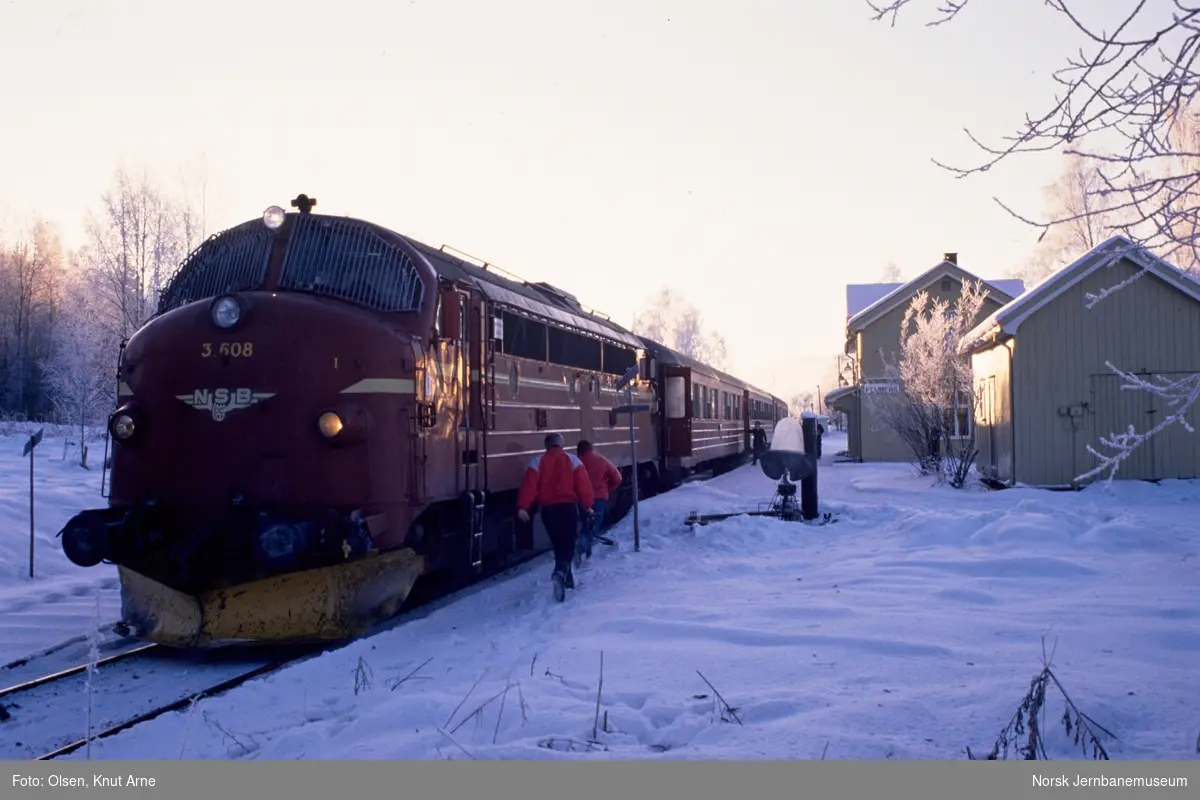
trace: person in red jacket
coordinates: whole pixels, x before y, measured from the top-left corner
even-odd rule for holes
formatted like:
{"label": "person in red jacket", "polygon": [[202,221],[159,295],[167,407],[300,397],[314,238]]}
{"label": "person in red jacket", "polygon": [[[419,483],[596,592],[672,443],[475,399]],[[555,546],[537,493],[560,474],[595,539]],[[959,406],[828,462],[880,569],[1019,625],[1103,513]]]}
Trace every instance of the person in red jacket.
{"label": "person in red jacket", "polygon": [[543,522],[552,543],[555,555],[555,567],[552,577],[555,598],[560,602],[565,598],[565,588],[574,588],[572,560],[579,523],[579,512],[582,507],[585,515],[591,516],[594,497],[591,481],[581,459],[563,450],[563,437],[555,432],[545,437],[545,452],[532,460],[526,472],[517,497],[518,515],[522,522],[530,522],[530,510],[534,503],[538,504]]}
{"label": "person in red jacket", "polygon": [[594,450],[592,444],[586,440],[582,440],[577,443],[576,452],[589,476],[594,496],[592,508],[594,515],[591,519],[592,525],[585,527],[585,534],[580,538],[576,549],[577,557],[584,556],[591,558],[594,541],[594,535],[603,522],[606,508],[611,492],[616,490],[623,482],[622,474],[608,459]]}

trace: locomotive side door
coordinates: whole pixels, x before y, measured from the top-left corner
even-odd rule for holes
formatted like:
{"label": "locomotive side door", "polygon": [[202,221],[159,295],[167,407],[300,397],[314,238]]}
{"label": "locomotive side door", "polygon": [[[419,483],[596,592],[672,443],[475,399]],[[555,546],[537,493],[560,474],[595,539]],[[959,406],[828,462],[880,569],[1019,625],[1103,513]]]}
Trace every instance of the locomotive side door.
{"label": "locomotive side door", "polygon": [[689,367],[674,365],[664,365],[662,375],[665,440],[665,456],[670,457],[683,457],[692,455],[692,418],[691,371]]}
{"label": "locomotive side door", "polygon": [[[602,394],[600,390],[601,383],[599,374],[585,372],[569,376],[571,380],[575,381],[575,390],[574,394],[578,405],[578,416],[580,428],[579,438],[595,442],[597,422],[596,418],[597,410],[600,406],[599,399]],[[567,444],[569,448],[573,444],[568,441]]]}
{"label": "locomotive side door", "polygon": [[484,385],[487,378],[487,366],[484,303],[478,296],[463,297],[465,322],[464,373],[464,414],[459,427],[464,432],[461,461],[465,474],[464,489],[482,491],[487,488],[486,430],[484,410]]}

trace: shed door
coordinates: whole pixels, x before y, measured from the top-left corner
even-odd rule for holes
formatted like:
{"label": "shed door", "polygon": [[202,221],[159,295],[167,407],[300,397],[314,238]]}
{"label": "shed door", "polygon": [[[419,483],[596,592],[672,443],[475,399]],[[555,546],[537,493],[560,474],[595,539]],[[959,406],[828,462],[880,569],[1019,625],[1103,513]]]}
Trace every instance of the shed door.
{"label": "shed door", "polygon": [[[1065,424],[1071,429],[1073,420],[1077,431],[1072,465],[1076,476],[1095,467],[1099,462],[1085,450],[1088,443],[1098,452],[1110,456],[1114,451],[1100,442],[1100,438],[1110,438],[1114,434],[1123,434],[1131,425],[1137,433],[1144,433],[1158,423],[1160,419],[1154,397],[1146,391],[1122,389],[1124,379],[1114,374],[1095,374],[1091,376],[1093,413],[1090,426],[1085,424],[1082,417],[1065,416]],[[1154,451],[1157,437],[1151,437],[1135,449],[1119,466],[1115,478],[1153,480],[1162,477],[1155,468]],[[1098,476],[1097,480],[1108,477],[1106,472]]]}
{"label": "shed door", "polygon": [[674,365],[663,365],[663,392],[664,426],[666,434],[665,454],[669,457],[683,457],[692,455],[692,427],[691,368]]}

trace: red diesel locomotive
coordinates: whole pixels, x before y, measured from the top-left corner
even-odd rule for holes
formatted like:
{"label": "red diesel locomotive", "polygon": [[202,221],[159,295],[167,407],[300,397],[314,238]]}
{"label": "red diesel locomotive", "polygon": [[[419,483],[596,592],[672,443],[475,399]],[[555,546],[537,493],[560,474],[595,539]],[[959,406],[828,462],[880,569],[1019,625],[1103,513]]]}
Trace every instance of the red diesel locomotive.
{"label": "red diesel locomotive", "polygon": [[352,638],[397,613],[419,577],[449,572],[480,576],[550,549],[544,529],[516,524],[514,500],[525,468],[548,432],[589,439],[627,478],[608,518],[619,518],[630,505],[629,416],[612,411],[625,400],[615,384],[635,364],[642,365],[632,385],[633,403],[652,407],[634,417],[642,496],[663,491],[697,470],[729,468],[746,460],[750,425],[786,416],[784,401],[633,334],[551,285],[525,282],[370,222],[311,213],[313,202],[301,194],[291,214],[274,205],[262,216],[213,236],[190,254],[162,295],[156,315],[123,345],[118,372],[118,407],[108,420],[113,452],[108,507],[80,512],[61,531],[65,553],[76,565],[117,564],[122,588],[123,624],[132,636],[186,648],[241,641],[295,642]]}

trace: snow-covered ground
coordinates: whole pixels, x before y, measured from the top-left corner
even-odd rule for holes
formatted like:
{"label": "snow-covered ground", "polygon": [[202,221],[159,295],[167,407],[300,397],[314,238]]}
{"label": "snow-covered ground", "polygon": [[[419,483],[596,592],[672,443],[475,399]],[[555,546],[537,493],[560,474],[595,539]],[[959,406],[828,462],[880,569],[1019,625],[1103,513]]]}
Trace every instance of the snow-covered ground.
{"label": "snow-covered ground", "polygon": [[[64,461],[64,444],[76,438],[62,435],[53,425],[45,427],[45,437],[34,450],[34,578],[29,578],[30,534],[29,458],[21,455],[29,434],[39,427],[23,425],[24,433],[13,433],[11,422],[0,431],[0,666],[93,630],[99,593],[100,616],[106,623],[117,620],[120,602],[116,568],[105,564],[89,570],[79,569],[64,556],[57,533],[73,514],[82,509],[103,507],[106,502],[101,493],[101,468],[103,461],[103,441],[91,444],[88,470],[79,466],[79,450],[73,443],[67,447]],[[6,681],[0,671],[0,684]]]}
{"label": "snow-covered ground", "polygon": [[[1200,595],[1200,483],[1118,483],[1077,493],[935,488],[905,465],[834,464],[845,436],[827,436],[820,482],[822,510],[836,513],[837,522],[820,527],[743,517],[690,530],[682,524],[688,512],[754,508],[772,496],[774,483],[750,465],[709,482],[691,484],[641,505],[641,552],[633,552],[631,518],[610,531],[619,547],[599,546],[563,605],[551,597],[549,556],[443,603],[393,629],[93,744],[91,758],[707,758],[954,759],[987,752],[1042,668],[1043,638],[1057,676],[1080,709],[1119,738],[1104,743],[1112,758],[1194,759],[1200,723]],[[113,581],[111,568],[76,570],[62,556],[52,535],[74,509],[98,502],[98,474],[54,462],[62,448],[43,445],[39,458],[39,578],[25,578],[28,532],[19,438],[0,439],[3,575],[0,640],[5,653],[45,646],[30,633],[21,646],[10,642],[9,629],[54,626],[52,638],[87,632],[97,582]],[[1051,685],[1044,724],[1052,758],[1080,757],[1062,732],[1063,701]]]}

